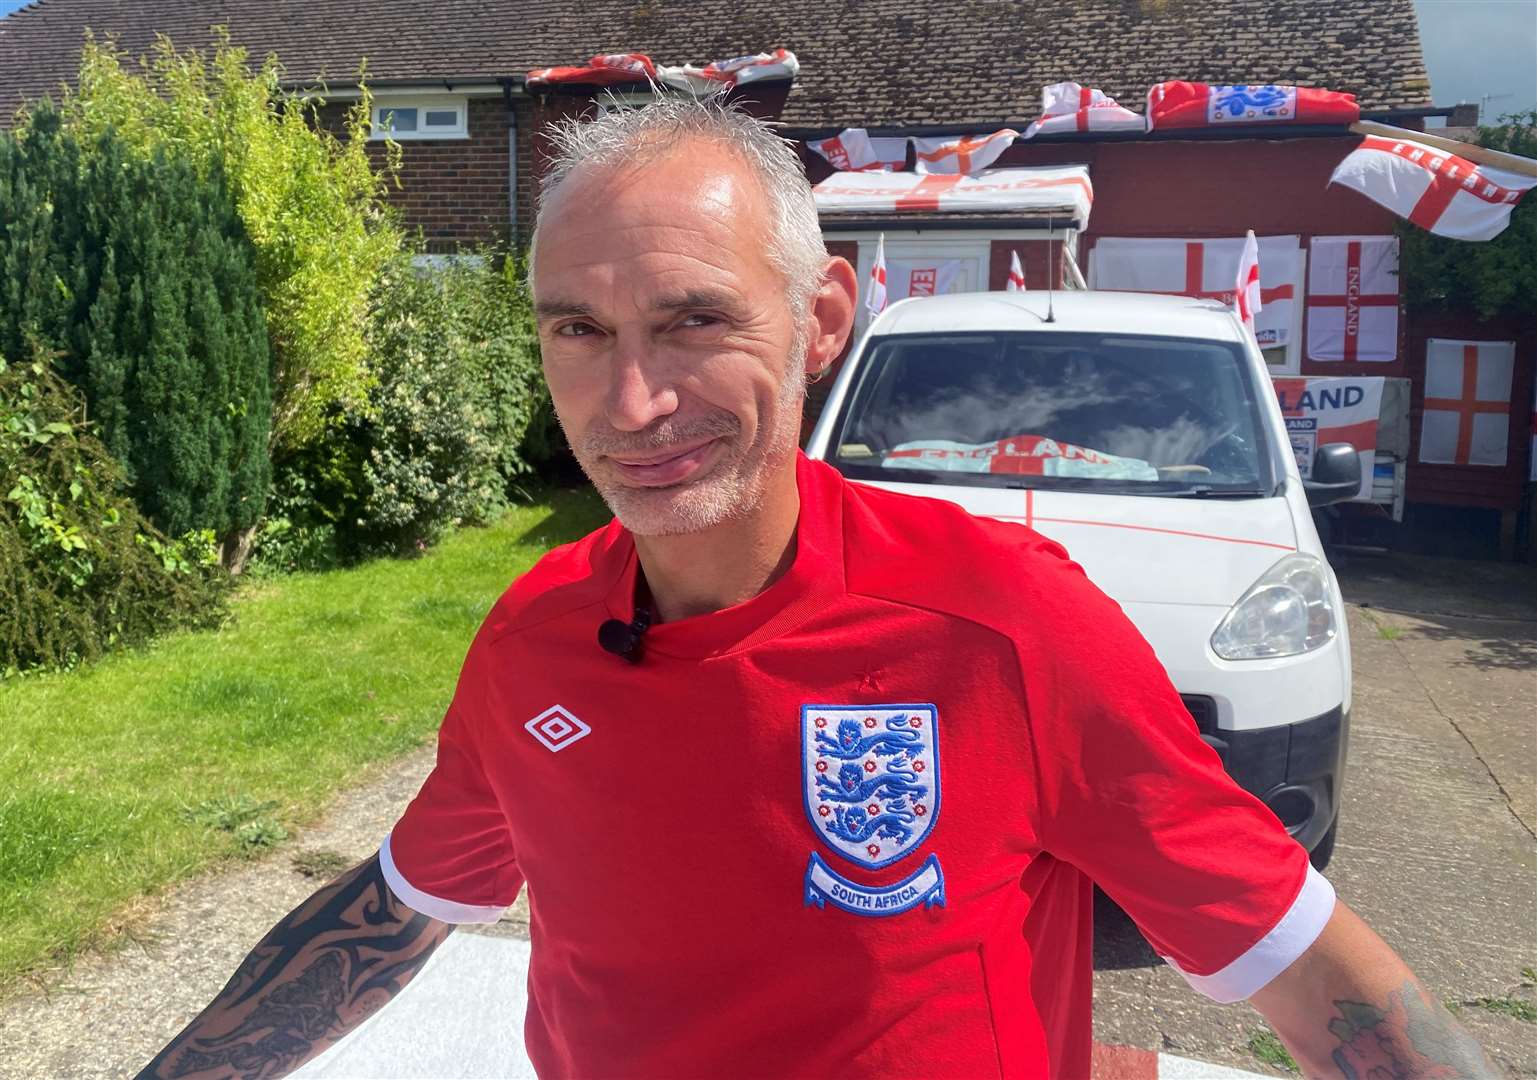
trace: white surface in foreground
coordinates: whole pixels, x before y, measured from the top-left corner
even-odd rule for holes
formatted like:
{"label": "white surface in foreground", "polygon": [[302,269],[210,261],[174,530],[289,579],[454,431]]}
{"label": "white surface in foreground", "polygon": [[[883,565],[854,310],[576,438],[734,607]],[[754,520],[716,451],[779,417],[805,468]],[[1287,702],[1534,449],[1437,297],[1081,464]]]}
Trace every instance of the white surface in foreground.
{"label": "white surface in foreground", "polygon": [[1160,1053],[1158,1065],[1158,1080],[1270,1080],[1258,1074],[1229,1067],[1201,1062],[1186,1058]]}
{"label": "white surface in foreground", "polygon": [[291,1076],[356,1080],[511,1078],[522,1080],[536,1076],[523,1045],[523,1025],[527,1004],[526,984],[530,945],[527,941],[460,932],[448,937],[402,994],[344,1039]]}

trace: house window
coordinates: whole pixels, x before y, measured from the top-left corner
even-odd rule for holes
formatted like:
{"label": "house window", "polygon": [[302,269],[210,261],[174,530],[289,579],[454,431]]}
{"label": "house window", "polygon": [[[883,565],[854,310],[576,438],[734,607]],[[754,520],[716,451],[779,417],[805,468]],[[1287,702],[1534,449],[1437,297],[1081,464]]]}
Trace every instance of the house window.
{"label": "house window", "polygon": [[465,98],[440,97],[436,98],[394,98],[373,104],[371,138],[380,139],[388,137],[400,141],[418,139],[450,139],[467,137],[467,103]]}

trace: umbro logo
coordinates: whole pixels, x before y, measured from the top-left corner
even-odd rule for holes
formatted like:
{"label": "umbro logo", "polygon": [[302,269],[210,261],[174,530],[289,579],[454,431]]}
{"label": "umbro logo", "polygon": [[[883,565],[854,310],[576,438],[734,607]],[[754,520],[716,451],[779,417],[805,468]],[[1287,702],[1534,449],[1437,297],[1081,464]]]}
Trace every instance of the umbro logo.
{"label": "umbro logo", "polygon": [[559,705],[554,705],[524,724],[526,730],[550,751],[557,752],[566,748],[590,733],[591,727]]}

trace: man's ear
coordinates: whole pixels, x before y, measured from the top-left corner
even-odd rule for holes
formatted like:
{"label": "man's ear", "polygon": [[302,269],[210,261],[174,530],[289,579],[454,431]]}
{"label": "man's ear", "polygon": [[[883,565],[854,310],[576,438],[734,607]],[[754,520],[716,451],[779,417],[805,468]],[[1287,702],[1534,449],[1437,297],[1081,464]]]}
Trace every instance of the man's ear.
{"label": "man's ear", "polygon": [[810,334],[805,364],[808,376],[815,376],[826,370],[839,356],[853,328],[857,289],[857,273],[846,259],[830,256],[823,268],[821,285],[814,295],[808,315]]}

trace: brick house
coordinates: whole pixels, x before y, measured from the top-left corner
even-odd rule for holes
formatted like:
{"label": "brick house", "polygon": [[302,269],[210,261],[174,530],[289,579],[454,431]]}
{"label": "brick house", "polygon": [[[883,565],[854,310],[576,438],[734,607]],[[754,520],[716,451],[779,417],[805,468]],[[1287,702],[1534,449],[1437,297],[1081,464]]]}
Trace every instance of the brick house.
{"label": "brick house", "polygon": [[[1303,0],[1085,0],[1041,7],[1016,0],[871,0],[833,5],[794,0],[748,9],[720,0],[549,0],[446,0],[423,9],[385,8],[363,19],[335,0],[228,0],[196,5],[168,0],[40,0],[0,21],[0,117],[72,77],[84,28],[116,33],[125,50],[143,52],[160,31],[181,45],[208,45],[211,23],[227,24],[233,41],[257,56],[276,51],[296,92],[326,83],[332,116],[356,93],[355,72],[365,59],[378,110],[393,110],[404,163],[397,199],[408,225],[422,228],[427,253],[450,255],[463,244],[498,235],[526,239],[543,152],[540,130],[551,119],[599,108],[593,88],[530,89],[525,77],[532,68],[577,63],[599,52],[643,52],[664,63],[696,63],[782,46],[795,51],[801,67],[794,81],[756,83],[737,92],[744,104],[798,142],[813,184],[834,172],[806,143],[858,126],[873,136],[939,136],[1022,129],[1039,114],[1041,86],[1069,79],[1098,88],[1139,111],[1149,86],[1165,79],[1310,85],[1354,93],[1366,117],[1413,129],[1452,110],[1434,108],[1411,0],[1372,0],[1329,5]],[[1398,219],[1352,190],[1327,185],[1331,171],[1358,140],[1342,127],[1296,125],[1266,129],[1046,135],[1012,144],[994,167],[1086,166],[1095,192],[1091,219],[1072,226],[1027,215],[896,214],[884,219],[823,214],[829,249],[866,269],[878,234],[885,233],[888,256],[932,252],[963,270],[964,288],[1003,288],[1012,252],[1021,252],[1031,287],[1063,283],[1065,250],[1090,274],[1125,240],[1201,240],[1256,234],[1296,241],[1299,293],[1315,236],[1391,236]],[[1397,353],[1387,362],[1318,361],[1307,354],[1304,302],[1299,294],[1292,328],[1267,355],[1275,374],[1295,377],[1361,375],[1407,380],[1409,400],[1398,456],[1408,500],[1499,510],[1506,538],[1513,538],[1529,467],[1528,433],[1537,325],[1478,324],[1469,317],[1400,318]],[[1515,341],[1505,466],[1418,463],[1427,340],[1432,336]]]}

